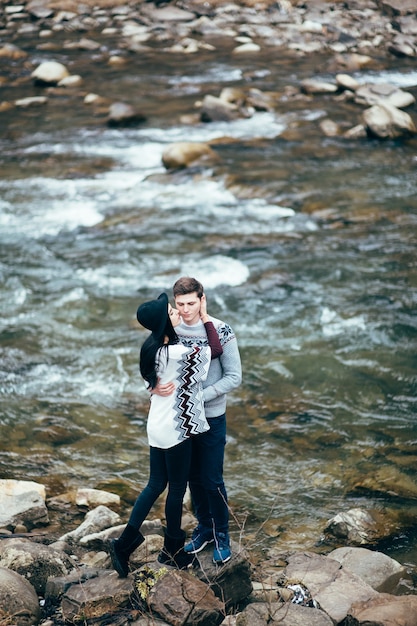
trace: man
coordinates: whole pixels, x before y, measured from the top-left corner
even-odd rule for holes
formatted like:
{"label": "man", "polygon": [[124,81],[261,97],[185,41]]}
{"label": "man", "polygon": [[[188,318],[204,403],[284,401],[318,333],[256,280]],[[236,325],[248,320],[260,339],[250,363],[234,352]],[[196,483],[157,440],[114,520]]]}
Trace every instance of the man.
{"label": "man", "polygon": [[[229,531],[229,515],[227,495],[223,477],[224,452],[226,440],[226,405],[227,393],[239,387],[242,377],[241,362],[236,337],[230,326],[219,319],[210,317],[219,335],[224,354],[211,362],[207,379],[203,384],[205,413],[211,429],[206,432],[193,438],[193,453],[189,485],[195,514],[199,523],[193,532],[191,540],[184,548],[187,553],[194,554],[200,552],[208,544],[214,542],[213,562],[223,564],[231,558]],[[204,290],[200,282],[190,277],[182,277],[174,283],[173,292],[176,307],[181,315],[182,321],[175,329],[182,342],[186,345],[208,345],[205,328],[200,318],[200,303]]]}

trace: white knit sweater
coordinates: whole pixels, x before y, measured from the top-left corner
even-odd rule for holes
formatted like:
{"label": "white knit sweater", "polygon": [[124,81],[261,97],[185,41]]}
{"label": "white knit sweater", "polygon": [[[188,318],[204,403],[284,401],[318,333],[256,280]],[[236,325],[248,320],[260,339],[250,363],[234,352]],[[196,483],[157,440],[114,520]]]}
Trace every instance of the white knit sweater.
{"label": "white knit sweater", "polygon": [[194,435],[204,432],[209,429],[204,410],[204,399],[202,381],[206,379],[211,361],[211,348],[200,346],[187,347],[181,344],[173,344],[160,349],[157,358],[158,375],[161,383],[174,382],[176,388],[174,394],[167,396],[152,395],[147,424],[148,441],[150,446],[166,449],[172,447]]}

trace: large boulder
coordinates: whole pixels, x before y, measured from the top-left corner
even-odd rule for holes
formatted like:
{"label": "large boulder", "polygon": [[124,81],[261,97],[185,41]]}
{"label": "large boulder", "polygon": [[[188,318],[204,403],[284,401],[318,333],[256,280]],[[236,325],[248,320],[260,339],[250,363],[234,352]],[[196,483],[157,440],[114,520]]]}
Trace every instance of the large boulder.
{"label": "large boulder", "polygon": [[29,529],[49,522],[47,509],[45,503],[45,489],[44,485],[31,481],[23,481],[8,479],[0,479],[0,527],[7,528],[13,530],[17,524],[23,524]]}
{"label": "large boulder", "polygon": [[327,555],[328,557],[338,561],[345,568],[359,576],[371,586],[375,591],[390,593],[395,593],[401,580],[410,578],[406,568],[397,561],[380,552],[358,547],[342,547],[336,549]]}
{"label": "large boulder", "polygon": [[286,579],[290,581],[298,581],[307,588],[313,600],[338,624],[345,618],[354,602],[367,601],[380,595],[371,586],[358,576],[344,569],[338,561],[321,555],[307,552],[293,554],[289,557],[284,572]]}
{"label": "large boulder", "polygon": [[19,538],[8,538],[0,541],[0,565],[16,572],[29,580],[39,595],[44,595],[46,583],[50,576],[59,576],[66,575],[75,565],[66,554],[44,545],[33,542],[27,539]]}
{"label": "large boulder", "polygon": [[40,610],[38,597],[33,587],[24,577],[17,573],[6,568],[0,567],[0,623],[9,624],[13,624],[16,626],[26,626],[30,624],[34,626],[39,623],[40,617]]}

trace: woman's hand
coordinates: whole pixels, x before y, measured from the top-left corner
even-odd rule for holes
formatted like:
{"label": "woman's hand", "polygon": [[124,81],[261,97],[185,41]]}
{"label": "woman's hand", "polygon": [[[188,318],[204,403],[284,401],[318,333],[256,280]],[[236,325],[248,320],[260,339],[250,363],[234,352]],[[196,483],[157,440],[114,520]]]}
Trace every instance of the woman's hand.
{"label": "woman's hand", "polygon": [[161,383],[159,378],[156,386],[152,389],[151,390],[151,394],[153,394],[165,397],[170,395],[174,393],[175,389],[175,385],[172,381],[164,384]]}
{"label": "woman's hand", "polygon": [[203,294],[200,300],[200,317],[203,323],[205,323],[209,321],[209,317],[207,313],[207,302],[205,294]]}

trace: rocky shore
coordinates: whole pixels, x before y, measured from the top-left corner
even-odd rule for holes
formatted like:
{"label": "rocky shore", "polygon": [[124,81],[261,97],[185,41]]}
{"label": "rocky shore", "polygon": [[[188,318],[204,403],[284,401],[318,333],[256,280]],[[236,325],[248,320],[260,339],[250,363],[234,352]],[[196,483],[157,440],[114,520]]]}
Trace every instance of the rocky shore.
{"label": "rocky shore", "polygon": [[[374,624],[384,626],[414,626],[417,622],[417,598],[412,574],[406,567],[379,551],[369,549],[378,527],[367,512],[354,510],[334,518],[323,531],[327,552],[270,552],[260,557],[243,532],[234,535],[232,560],[220,568],[213,564],[210,546],[199,555],[193,567],[185,572],[159,565],[157,558],[163,542],[163,525],[160,519],[147,520],[141,528],[146,540],[131,557],[131,573],[122,580],[112,568],[108,552],[108,541],[119,535],[124,526],[120,513],[121,500],[115,493],[85,488],[46,499],[44,484],[28,481],[0,480],[0,624],[11,626],[50,626],[64,624],[150,625],[193,626],[264,626],[278,623],[287,626],[354,626]],[[195,523],[192,513],[184,508],[183,526],[190,530]]]}
{"label": "rocky shore", "polygon": [[[172,3],[87,1],[32,0],[18,4],[3,2],[0,8],[0,57],[2,61],[0,80],[5,97],[0,103],[3,127],[13,126],[12,120],[27,110],[60,100],[64,92],[78,95],[84,106],[93,107],[93,115],[114,126],[140,124],[146,117],[132,102],[110,101],[106,93],[89,92],[85,78],[55,60],[57,56],[88,51],[95,60],[99,59],[118,72],[128,71],[128,64],[133,55],[152,54],[176,55],[179,63],[182,55],[214,54],[226,51],[236,57],[252,59],[258,55],[289,55],[296,59],[314,56],[317,60],[317,70],[334,72],[335,80],[330,82],[308,78],[296,90],[290,87],[283,93],[263,93],[251,88],[248,74],[248,89],[238,94],[230,91],[207,95],[202,102],[195,102],[198,114],[185,116],[182,121],[190,123],[249,116],[256,110],[271,110],[297,99],[327,95],[366,107],[360,119],[322,119],[321,128],[324,135],[360,139],[367,136],[394,139],[415,137],[415,96],[391,85],[359,85],[352,77],[352,73],[363,68],[379,69],[394,66],[397,59],[403,65],[414,61],[417,54],[417,8],[414,0],[356,0],[349,2],[299,2],[295,1],[230,3],[193,0]],[[48,88],[40,95],[39,86]]]}
{"label": "rocky shore", "polygon": [[[105,37],[117,36],[121,52],[140,52],[149,47],[161,47],[168,52],[192,54],[201,49],[215,51],[218,46],[228,44],[235,54],[257,53],[262,47],[277,50],[291,49],[295,55],[324,52],[343,55],[348,52],[382,58],[387,55],[415,58],[417,50],[416,4],[414,0],[352,0],[345,2],[322,0],[307,2],[296,0],[248,0],[237,3],[220,1],[182,0],[175,2],[127,2],[123,0],[85,0],[81,3],[74,0],[31,0],[21,3],[2,1],[1,6],[2,11],[0,36],[3,42],[26,37],[39,37],[39,50],[54,50],[53,36],[63,32],[70,34],[93,34]],[[100,46],[92,40],[83,37],[78,43],[80,49],[99,50]],[[76,47],[77,43],[68,41],[64,44],[68,47]]]}

